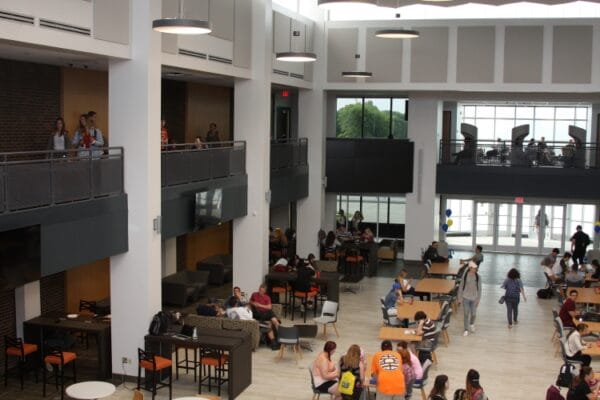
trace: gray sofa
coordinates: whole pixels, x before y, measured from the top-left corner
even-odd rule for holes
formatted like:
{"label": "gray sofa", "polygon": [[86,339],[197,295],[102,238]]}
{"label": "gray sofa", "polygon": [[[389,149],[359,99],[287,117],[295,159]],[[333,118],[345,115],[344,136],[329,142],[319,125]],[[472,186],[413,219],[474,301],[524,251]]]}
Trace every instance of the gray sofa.
{"label": "gray sofa", "polygon": [[199,297],[205,294],[208,286],[209,271],[194,271],[184,270],[162,278],[162,300],[163,304],[179,306],[184,307],[191,302],[197,301]]}
{"label": "gray sofa", "polygon": [[203,260],[197,263],[197,271],[206,271],[210,272],[208,280],[209,284],[213,285],[222,286],[224,283],[232,281],[232,255],[216,255]]}

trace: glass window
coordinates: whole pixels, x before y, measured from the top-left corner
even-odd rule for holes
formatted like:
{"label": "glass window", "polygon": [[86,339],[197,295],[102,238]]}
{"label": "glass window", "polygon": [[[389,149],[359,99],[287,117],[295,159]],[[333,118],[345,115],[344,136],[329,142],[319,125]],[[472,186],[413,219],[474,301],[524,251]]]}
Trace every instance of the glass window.
{"label": "glass window", "polygon": [[362,98],[338,98],[337,101],[336,126],[336,136],[344,138],[358,138],[362,137]]}
{"label": "glass window", "polygon": [[379,202],[379,218],[378,216],[379,223],[383,224],[387,224],[388,222],[388,197],[380,197],[378,198]]}
{"label": "glass window", "polygon": [[576,110],[576,119],[579,120],[585,120],[587,121],[588,108],[586,107],[577,107]]}
{"label": "glass window", "polygon": [[537,120],[534,122],[533,131],[528,138],[532,137],[537,140],[544,136],[547,141],[552,140],[554,127],[554,122],[545,120]]}
{"label": "glass window", "polygon": [[476,118],[494,118],[495,116],[495,107],[493,106],[477,106],[476,114]]}
{"label": "glass window", "polygon": [[391,98],[364,98],[363,121],[363,137],[368,138],[388,138],[390,131]]}
{"label": "glass window", "polygon": [[392,101],[392,134],[395,139],[405,139],[408,137],[407,132],[407,125],[406,112],[407,100],[394,98]]}
{"label": "glass window", "polygon": [[554,118],[554,108],[552,107],[536,107],[535,110],[535,118],[538,119],[548,119],[553,120]]}
{"label": "glass window", "polygon": [[569,121],[556,121],[555,126],[555,134],[553,139],[551,139],[551,140],[563,142],[567,142],[570,138],[568,134],[568,130],[569,130],[568,126],[573,125],[573,121]]}
{"label": "glass window", "polygon": [[475,125],[478,129],[478,140],[495,140],[495,124],[493,119],[477,119]]}
{"label": "glass window", "polygon": [[516,108],[516,118],[527,119],[532,119],[534,116],[534,107],[530,107],[520,106]]}
{"label": "glass window", "polygon": [[496,107],[496,113],[495,117],[498,119],[502,118],[503,119],[514,119],[515,117],[515,107],[511,106],[498,106],[500,107]]}
{"label": "glass window", "polygon": [[575,109],[571,107],[557,107],[556,110],[556,119],[559,119],[574,120],[575,116]]}
{"label": "glass window", "polygon": [[405,208],[406,206],[404,197],[390,197],[390,203],[389,224],[405,224]]}
{"label": "glass window", "polygon": [[463,114],[464,118],[473,118],[475,117],[475,113],[476,107],[474,106],[465,106],[463,110]]}
{"label": "glass window", "polygon": [[349,221],[357,210],[360,211],[360,196],[354,196],[350,195],[349,197],[348,195],[348,201],[346,209],[346,214]]}
{"label": "glass window", "polygon": [[374,196],[362,196],[362,213],[364,218],[364,222],[368,222],[377,223],[378,220],[377,215],[378,202],[378,198]]}
{"label": "glass window", "polygon": [[512,130],[515,126],[514,120],[507,120],[501,119],[503,120],[496,120],[495,133],[495,139],[501,138],[501,139],[510,141],[512,138]]}

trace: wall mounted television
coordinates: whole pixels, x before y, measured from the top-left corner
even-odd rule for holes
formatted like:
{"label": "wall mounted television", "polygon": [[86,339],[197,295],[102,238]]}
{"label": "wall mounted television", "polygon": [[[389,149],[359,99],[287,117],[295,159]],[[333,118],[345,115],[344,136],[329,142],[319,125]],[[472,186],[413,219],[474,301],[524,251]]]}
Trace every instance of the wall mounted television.
{"label": "wall mounted television", "polygon": [[222,221],[222,213],[223,193],[221,188],[197,192],[195,195],[195,229],[202,229],[207,227],[219,225]]}
{"label": "wall mounted television", "polygon": [[40,225],[33,226],[0,232],[0,290],[9,290],[40,279],[41,277],[41,244]]}

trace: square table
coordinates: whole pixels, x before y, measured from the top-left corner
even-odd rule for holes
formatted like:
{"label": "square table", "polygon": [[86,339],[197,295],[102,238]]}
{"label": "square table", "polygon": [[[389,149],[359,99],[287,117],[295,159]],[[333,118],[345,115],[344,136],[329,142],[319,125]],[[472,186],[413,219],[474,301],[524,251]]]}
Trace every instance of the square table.
{"label": "square table", "polygon": [[575,326],[580,323],[584,323],[588,326],[588,330],[593,333],[599,333],[600,331],[600,322],[588,321],[581,321],[580,322],[578,318],[573,318],[573,323],[574,321]]}
{"label": "square table", "polygon": [[577,290],[578,294],[576,301],[576,303],[600,304],[600,293],[596,293],[596,288],[568,287],[566,291],[567,295],[571,290]]}
{"label": "square table", "polygon": [[458,260],[454,261],[440,262],[435,262],[431,264],[429,271],[428,270],[429,275],[438,275],[456,277],[461,267],[462,266]]}
{"label": "square table", "polygon": [[415,342],[419,342],[423,339],[421,335],[417,335],[412,333],[414,330],[410,329],[390,327],[381,327],[379,334],[379,339],[383,340],[400,341]]}
{"label": "square table", "polygon": [[397,304],[396,309],[397,313],[396,318],[400,319],[404,319],[413,320],[414,316],[417,311],[422,311],[426,313],[429,318],[433,320],[437,320],[440,314],[441,306],[439,302],[435,301],[424,301],[414,300],[412,304],[408,301],[404,300],[403,304]]}
{"label": "square table", "polygon": [[455,280],[451,280],[432,278],[424,278],[418,282],[415,288],[416,292],[422,292],[436,294],[449,294],[454,288],[456,284]]}
{"label": "square table", "polygon": [[598,342],[593,342],[589,343],[590,347],[589,348],[585,348],[582,350],[582,354],[585,354],[594,357],[600,356],[600,347],[598,346]]}

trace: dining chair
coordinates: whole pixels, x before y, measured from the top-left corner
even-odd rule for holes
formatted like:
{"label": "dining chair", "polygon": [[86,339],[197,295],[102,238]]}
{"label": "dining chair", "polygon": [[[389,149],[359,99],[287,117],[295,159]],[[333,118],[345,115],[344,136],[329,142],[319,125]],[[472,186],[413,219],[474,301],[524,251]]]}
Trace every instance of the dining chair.
{"label": "dining chair", "polygon": [[[5,361],[4,376],[5,380],[4,385],[7,386],[8,380],[8,368],[9,360],[12,356],[17,359],[17,373],[20,380],[21,390],[23,390],[24,384],[24,375],[27,369],[28,357],[38,351],[38,346],[34,344],[25,343],[22,339],[9,336],[4,336],[5,352]],[[38,368],[34,365],[32,369],[35,371],[35,379],[37,384],[38,378]]]}
{"label": "dining chair", "polygon": [[[77,357],[76,353],[62,351],[61,347],[50,346],[46,346],[47,355],[43,358],[46,365],[43,369],[43,397],[46,397],[46,389],[47,379],[54,376],[56,389],[58,389],[60,381],[61,400],[64,398],[65,379],[71,379],[76,383],[76,372],[75,361]],[[65,365],[71,364],[73,373],[72,377],[65,377],[64,373],[65,371]],[[51,377],[47,377],[48,368],[45,367],[48,366],[51,368],[52,373]]]}
{"label": "dining chair", "polygon": [[[142,368],[148,373],[152,373],[152,399],[155,399],[157,389],[164,387],[169,387],[169,400],[172,398],[172,360],[159,356],[158,356],[151,352],[138,348],[138,364],[137,387],[138,392],[141,386],[141,372]],[[161,375],[162,371],[167,370],[168,368],[168,382],[163,382]]]}

